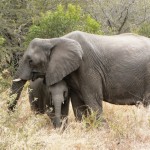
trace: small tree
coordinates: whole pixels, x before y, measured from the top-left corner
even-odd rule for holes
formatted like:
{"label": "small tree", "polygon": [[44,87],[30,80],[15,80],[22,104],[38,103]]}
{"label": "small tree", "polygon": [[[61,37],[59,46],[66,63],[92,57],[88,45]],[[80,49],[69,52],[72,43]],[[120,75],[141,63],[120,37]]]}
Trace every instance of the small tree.
{"label": "small tree", "polygon": [[33,21],[33,25],[29,28],[29,32],[26,38],[26,41],[27,43],[36,37],[45,38],[49,38],[58,37],[75,30],[86,31],[92,33],[102,34],[101,27],[100,23],[99,23],[89,15],[84,14],[82,10],[79,6],[74,6],[76,5],[69,4],[66,10],[65,11],[64,7],[61,5],[60,4],[54,12],[50,11],[45,12],[47,13],[42,13],[40,17],[34,20]]}
{"label": "small tree", "polygon": [[144,23],[143,26],[142,24],[138,30],[138,34],[145,36],[150,38],[150,24],[148,23]]}

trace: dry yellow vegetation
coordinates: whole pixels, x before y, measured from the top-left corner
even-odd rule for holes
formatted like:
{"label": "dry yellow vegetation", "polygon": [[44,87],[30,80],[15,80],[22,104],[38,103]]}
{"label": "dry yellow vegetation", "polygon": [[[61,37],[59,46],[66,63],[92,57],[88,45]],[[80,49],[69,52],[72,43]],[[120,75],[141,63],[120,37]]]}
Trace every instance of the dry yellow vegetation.
{"label": "dry yellow vegetation", "polygon": [[[62,133],[60,129],[53,129],[52,125],[47,115],[36,115],[30,110],[30,106],[28,101],[27,90],[25,89],[22,94],[20,99],[18,103],[16,111],[13,113],[7,113],[7,101],[9,98],[8,90],[3,91],[0,96],[0,150],[150,150],[150,109],[146,109],[141,106],[138,108],[134,106],[118,106],[106,103],[103,103],[104,107],[104,117],[107,122],[103,123],[99,120],[96,122],[94,112],[88,119],[84,119],[81,123],[75,121],[72,111],[70,107],[69,122],[68,126],[64,132]],[[88,127],[84,127],[86,123],[90,123]],[[91,123],[88,121],[92,119],[94,120]]]}

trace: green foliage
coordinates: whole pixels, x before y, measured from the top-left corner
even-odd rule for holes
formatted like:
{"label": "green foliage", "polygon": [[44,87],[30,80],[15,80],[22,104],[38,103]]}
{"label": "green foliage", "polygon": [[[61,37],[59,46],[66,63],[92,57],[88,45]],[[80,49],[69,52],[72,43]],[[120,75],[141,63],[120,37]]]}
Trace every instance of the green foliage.
{"label": "green foliage", "polygon": [[23,50],[23,44],[22,44],[24,40],[25,34],[27,31],[27,29],[31,21],[30,20],[32,19],[29,19],[31,16],[29,11],[26,11],[27,3],[29,1],[25,0],[9,0],[5,1],[4,0],[0,1],[0,43],[0,72],[7,68],[13,68],[11,62],[12,53],[14,52]]}
{"label": "green foliage", "polygon": [[[118,0],[112,1],[110,0],[92,1],[79,0],[58,0],[60,1],[52,0],[1,0],[0,3],[0,66],[0,72],[6,68],[10,70],[15,68],[13,60],[12,55],[17,52],[24,51],[27,45],[24,44],[26,38],[27,43],[35,37],[48,38],[61,36],[65,34],[74,30],[79,30],[94,33],[103,34],[101,33],[109,34],[113,34],[126,32],[130,32],[132,27],[140,28],[139,33],[149,37],[149,24],[150,1],[145,1],[131,2],[130,0],[124,1]],[[147,24],[140,27],[144,20]],[[30,31],[27,37],[26,36],[29,30],[30,27]]]}
{"label": "green foliage", "polygon": [[2,67],[3,67],[4,63],[6,60],[6,51],[4,47],[5,41],[6,41],[5,38],[4,39],[1,35],[0,38],[0,72]]}
{"label": "green foliage", "polygon": [[8,88],[9,88],[11,83],[10,80],[11,82],[10,73],[7,71],[9,70],[3,70],[1,74],[0,72],[0,93],[4,91]]}
{"label": "green foliage", "polygon": [[86,20],[85,31],[95,33],[102,34],[101,27],[101,25],[94,19],[90,17],[92,16],[88,15],[87,14]]}
{"label": "green foliage", "polygon": [[1,0],[0,3],[0,50],[0,72],[7,68],[11,71],[11,74],[13,74],[15,66],[14,67],[15,62],[14,61],[13,54],[17,52],[21,52],[25,50],[26,48],[24,44],[24,41],[29,28],[31,26],[32,22],[32,18],[36,18],[40,14],[38,13],[44,12],[50,9],[50,7],[54,4],[53,0],[5,0]]}
{"label": "green foliage", "polygon": [[148,23],[144,23],[143,26],[142,24],[138,30],[138,34],[145,36],[150,38],[150,24]]}
{"label": "green foliage", "polygon": [[70,4],[68,4],[66,11],[65,9],[62,5],[58,5],[57,9],[54,12],[50,11],[45,12],[47,13],[42,13],[40,17],[35,20],[33,20],[33,25],[30,27],[29,32],[26,39],[27,43],[36,37],[45,38],[49,38],[58,37],[75,30],[86,31],[92,33],[96,33],[100,34],[102,33],[101,29],[101,25],[94,19],[89,15],[84,14],[81,8],[81,7]]}
{"label": "green foliage", "polygon": [[0,46],[1,46],[5,43],[5,39],[1,36],[0,37]]}

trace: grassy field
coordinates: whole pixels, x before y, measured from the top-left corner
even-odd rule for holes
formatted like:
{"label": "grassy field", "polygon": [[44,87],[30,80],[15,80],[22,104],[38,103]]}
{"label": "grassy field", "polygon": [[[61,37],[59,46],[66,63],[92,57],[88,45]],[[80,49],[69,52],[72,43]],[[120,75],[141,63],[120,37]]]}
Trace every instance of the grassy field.
{"label": "grassy field", "polygon": [[[138,108],[134,106],[120,106],[112,105],[107,103],[103,103],[104,109],[104,113],[103,115],[106,121],[104,124],[100,120],[96,121],[94,112],[89,118],[83,120],[81,123],[75,121],[72,110],[70,107],[69,122],[68,126],[62,134],[61,129],[54,130],[49,119],[46,115],[36,115],[32,112],[31,112],[27,94],[27,88],[25,88],[18,103],[17,110],[13,113],[7,113],[7,101],[9,98],[9,90],[3,89],[1,85],[0,104],[0,150],[150,150],[150,109],[146,109],[141,106]],[[87,122],[90,125],[86,128],[85,126]],[[88,120],[92,120],[90,124]]]}

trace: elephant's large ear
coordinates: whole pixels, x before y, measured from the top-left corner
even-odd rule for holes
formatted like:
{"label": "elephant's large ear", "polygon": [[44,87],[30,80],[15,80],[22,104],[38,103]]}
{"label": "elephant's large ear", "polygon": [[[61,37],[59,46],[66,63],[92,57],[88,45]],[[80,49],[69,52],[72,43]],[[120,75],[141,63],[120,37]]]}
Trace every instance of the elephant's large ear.
{"label": "elephant's large ear", "polygon": [[55,45],[51,53],[47,71],[46,76],[46,83],[49,85],[55,84],[56,83],[63,79],[66,76],[72,72],[78,69],[81,63],[82,58],[83,54],[83,52],[80,44],[76,41],[71,39],[63,38],[55,38],[51,40],[52,44],[54,44]]}

